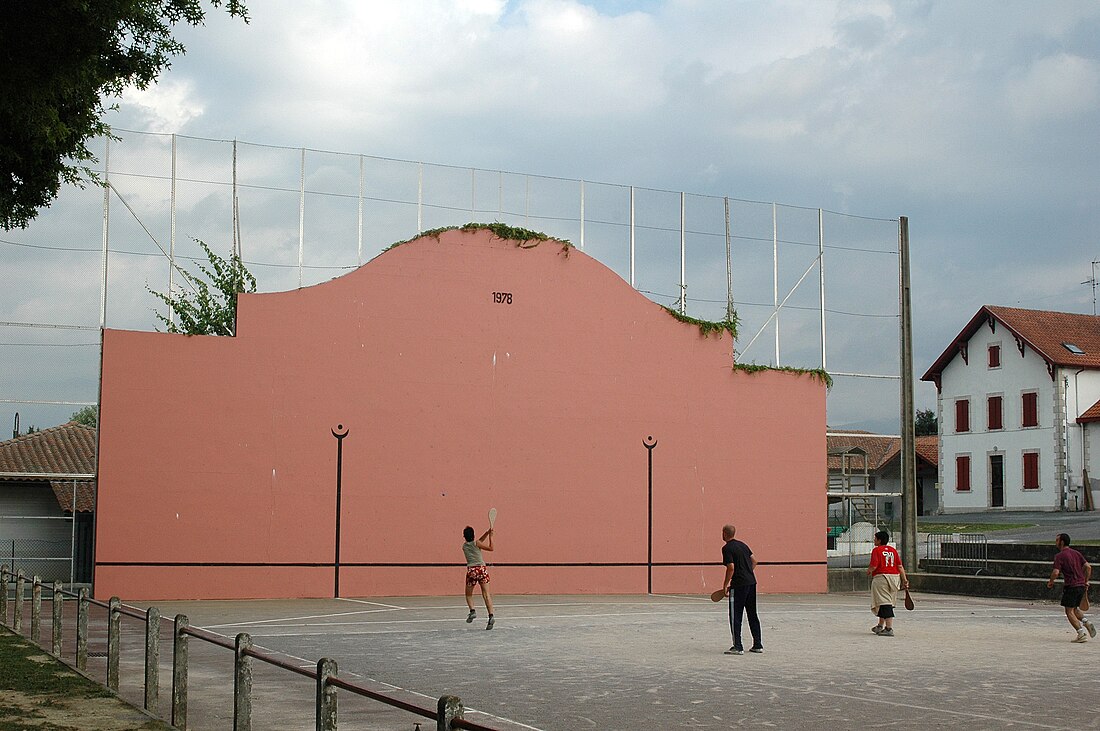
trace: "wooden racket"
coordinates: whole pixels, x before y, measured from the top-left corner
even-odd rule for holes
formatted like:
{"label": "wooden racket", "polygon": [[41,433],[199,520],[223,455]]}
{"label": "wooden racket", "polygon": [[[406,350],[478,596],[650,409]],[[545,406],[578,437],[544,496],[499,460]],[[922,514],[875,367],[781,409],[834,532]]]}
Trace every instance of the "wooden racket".
{"label": "wooden racket", "polygon": [[904,598],[904,605],[906,610],[912,611],[915,606],[914,600],[912,598],[908,589],[905,589]]}
{"label": "wooden racket", "polygon": [[712,602],[719,602],[727,597],[727,593],[725,589],[720,589],[711,593],[710,597]]}

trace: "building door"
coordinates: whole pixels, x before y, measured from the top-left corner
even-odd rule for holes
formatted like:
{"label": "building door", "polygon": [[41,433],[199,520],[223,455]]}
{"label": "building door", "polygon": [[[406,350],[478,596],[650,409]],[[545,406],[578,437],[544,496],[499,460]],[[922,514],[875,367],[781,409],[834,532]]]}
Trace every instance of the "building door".
{"label": "building door", "polygon": [[1004,507],[1004,459],[1003,455],[990,455],[989,460],[990,473],[991,507]]}

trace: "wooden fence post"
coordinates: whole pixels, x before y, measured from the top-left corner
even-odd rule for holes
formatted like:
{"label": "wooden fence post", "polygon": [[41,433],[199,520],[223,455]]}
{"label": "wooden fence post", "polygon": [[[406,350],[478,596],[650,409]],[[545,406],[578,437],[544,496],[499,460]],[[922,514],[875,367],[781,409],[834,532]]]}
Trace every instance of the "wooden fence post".
{"label": "wooden fence post", "polygon": [[31,625],[31,639],[36,644],[40,644],[41,626],[41,602],[42,586],[41,579],[38,575],[34,575],[32,579]]}
{"label": "wooden fence post", "polygon": [[144,701],[144,708],[156,715],[159,703],[159,651],[160,611],[155,607],[148,607],[146,614]]}
{"label": "wooden fence post", "polygon": [[89,598],[88,591],[86,587],[79,590],[77,609],[77,638],[76,661],[77,669],[83,671],[87,669],[88,649],[88,616]]}
{"label": "wooden fence post", "polygon": [[463,718],[464,709],[461,699],[455,696],[444,696],[438,699],[437,710],[437,731],[453,731],[452,723],[455,719],[459,719]]}
{"label": "wooden fence post", "polygon": [[0,624],[7,626],[8,604],[9,573],[8,566],[5,564],[0,567]]}
{"label": "wooden fence post", "polygon": [[62,584],[58,580],[53,583],[52,603],[51,607],[52,611],[52,652],[55,657],[60,658],[62,654],[63,620],[63,601]]}
{"label": "wooden fence post", "polygon": [[117,693],[119,686],[119,672],[121,621],[121,601],[118,596],[110,597],[109,604],[107,651],[107,687]]}
{"label": "wooden fence post", "polygon": [[328,683],[329,678],[336,675],[338,670],[336,661],[329,658],[323,658],[318,661],[317,668],[316,715],[316,731],[337,731],[337,689]]}
{"label": "wooden fence post", "polygon": [[22,623],[24,600],[24,592],[25,578],[23,570],[19,570],[16,577],[16,591],[14,609],[13,629],[18,635],[22,630]]}
{"label": "wooden fence post", "polygon": [[252,640],[249,634],[241,633],[236,636],[235,643],[234,702],[233,731],[251,731],[251,697],[252,675],[252,657],[246,653],[252,646]]}
{"label": "wooden fence post", "polygon": [[188,667],[188,636],[185,631],[189,625],[188,616],[181,614],[177,614],[174,621],[173,644],[173,670],[171,724],[181,731],[186,731],[187,727]]}

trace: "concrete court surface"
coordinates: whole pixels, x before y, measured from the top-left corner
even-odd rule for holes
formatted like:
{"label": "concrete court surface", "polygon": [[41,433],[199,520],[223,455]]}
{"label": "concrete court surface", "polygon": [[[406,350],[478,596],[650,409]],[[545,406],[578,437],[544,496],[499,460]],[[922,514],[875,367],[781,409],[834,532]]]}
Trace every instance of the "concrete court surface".
{"label": "concrete court surface", "polygon": [[[766,653],[731,657],[722,653],[731,645],[725,604],[694,596],[502,596],[497,599],[497,628],[486,632],[483,607],[475,623],[467,624],[461,596],[325,600],[159,603],[165,618],[185,612],[192,623],[229,636],[248,631],[257,645],[298,659],[307,667],[324,655],[338,660],[340,675],[430,703],[443,693],[461,696],[470,718],[505,729],[848,728],[960,729],[1035,728],[1100,728],[1095,706],[1100,638],[1076,645],[1061,608],[1052,603],[921,594],[915,612],[900,611],[893,639],[872,635],[868,596],[860,594],[766,595],[759,598]],[[232,715],[232,653],[191,639],[190,728],[228,729]],[[255,729],[296,729],[312,727],[312,681],[256,663],[254,687]],[[345,729],[431,729],[434,723],[340,692],[340,728]],[[124,628],[123,695],[140,694],[140,630]],[[161,670],[162,711],[170,694],[170,656]]]}

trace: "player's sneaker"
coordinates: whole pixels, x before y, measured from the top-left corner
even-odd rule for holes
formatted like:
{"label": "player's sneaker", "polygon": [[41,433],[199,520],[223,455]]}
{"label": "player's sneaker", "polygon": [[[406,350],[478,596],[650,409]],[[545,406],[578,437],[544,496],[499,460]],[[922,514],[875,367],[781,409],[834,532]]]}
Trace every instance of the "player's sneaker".
{"label": "player's sneaker", "polygon": [[492,630],[494,626],[495,619],[492,615],[488,619],[488,624],[487,622],[486,630]]}
{"label": "player's sneaker", "polygon": [[753,653],[755,653],[760,654],[764,652],[764,648],[762,647],[752,647],[749,651]]}
{"label": "player's sneaker", "polygon": [[885,627],[878,625],[876,625],[871,628],[872,633],[876,634],[877,635],[884,631]]}
{"label": "player's sneaker", "polygon": [[1083,628],[1078,631],[1076,638],[1071,642],[1080,643],[1084,643],[1088,641],[1089,637],[1086,633],[1086,630]]}
{"label": "player's sneaker", "polygon": [[879,636],[889,637],[893,637],[894,635],[892,628],[886,628],[876,634]]}
{"label": "player's sneaker", "polygon": [[466,619],[467,624],[468,623],[472,623],[476,616],[476,612],[473,610],[471,610],[468,615]]}
{"label": "player's sneaker", "polygon": [[1082,618],[1082,623],[1087,631],[1091,637],[1095,638],[1097,633],[1095,626],[1092,621],[1087,618]]}
{"label": "player's sneaker", "polygon": [[743,655],[745,650],[734,647],[732,647],[725,651],[724,650],[724,654],[731,655]]}

